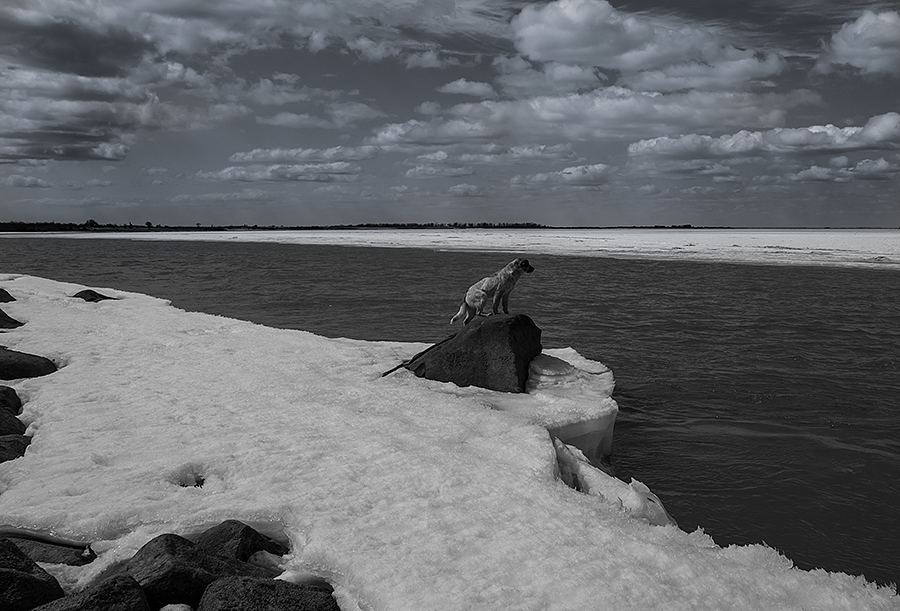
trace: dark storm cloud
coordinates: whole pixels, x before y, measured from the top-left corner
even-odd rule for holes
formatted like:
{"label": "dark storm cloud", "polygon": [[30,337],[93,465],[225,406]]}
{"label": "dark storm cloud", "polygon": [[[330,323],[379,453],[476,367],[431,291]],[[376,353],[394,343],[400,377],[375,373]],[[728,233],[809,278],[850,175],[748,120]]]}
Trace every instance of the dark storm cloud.
{"label": "dark storm cloud", "polygon": [[88,77],[113,77],[126,75],[129,69],[139,63],[144,54],[154,49],[149,42],[125,30],[114,27],[102,26],[96,29],[70,19],[51,19],[37,23],[15,19],[8,13],[0,11],[0,49],[5,54],[14,56],[25,65],[29,67]]}

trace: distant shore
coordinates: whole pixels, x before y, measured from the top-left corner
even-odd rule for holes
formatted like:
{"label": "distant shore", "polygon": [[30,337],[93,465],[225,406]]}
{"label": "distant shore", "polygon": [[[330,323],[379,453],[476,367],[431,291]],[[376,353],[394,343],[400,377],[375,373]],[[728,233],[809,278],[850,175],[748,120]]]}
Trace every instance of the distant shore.
{"label": "distant shore", "polygon": [[0,222],[0,232],[124,232],[129,233],[138,232],[245,231],[306,231],[369,229],[415,230],[488,229],[540,229],[544,230],[601,229],[605,230],[620,229],[662,230],[669,229],[721,230],[748,229],[789,229],[806,230],[855,229],[894,229],[894,227],[743,227],[725,226],[696,226],[691,224],[669,225],[597,226],[552,226],[529,222],[521,223],[373,223],[330,225],[300,225],[296,226],[274,225],[180,225],[173,226],[156,224],[149,222],[142,224],[101,224],[92,219],[82,223],[38,222],[26,222],[18,221]]}

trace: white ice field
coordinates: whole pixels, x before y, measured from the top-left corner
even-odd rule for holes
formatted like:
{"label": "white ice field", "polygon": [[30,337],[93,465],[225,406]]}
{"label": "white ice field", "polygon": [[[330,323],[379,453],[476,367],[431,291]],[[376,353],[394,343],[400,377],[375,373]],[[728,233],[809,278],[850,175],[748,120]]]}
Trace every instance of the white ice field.
{"label": "white ice field", "polygon": [[[543,357],[537,389],[515,396],[422,380],[403,369],[383,378],[381,374],[425,345],[333,339],[178,309],[155,297],[92,286],[118,300],[89,303],[69,297],[84,287],[27,276],[0,273],[0,285],[17,298],[2,309],[26,325],[0,335],[8,348],[50,357],[62,367],[47,377],[9,381],[26,403],[22,417],[34,438],[24,457],[0,465],[0,523],[91,541],[100,558],[83,568],[43,565],[71,590],[90,581],[106,567],[129,556],[155,535],[165,532],[188,534],[231,517],[289,537],[293,553],[284,559],[285,580],[313,573],[331,580],[343,610],[497,610],[898,609],[900,601],[891,588],[879,588],[858,577],[792,568],[790,561],[765,545],[719,547],[701,531],[685,533],[673,525],[656,526],[643,487],[614,480],[576,458],[578,451],[559,446],[568,462],[560,463],[547,427],[615,417],[611,372],[571,350],[548,351],[576,367],[559,384],[554,377],[570,368]],[[567,486],[559,476],[579,470],[585,493]]]}

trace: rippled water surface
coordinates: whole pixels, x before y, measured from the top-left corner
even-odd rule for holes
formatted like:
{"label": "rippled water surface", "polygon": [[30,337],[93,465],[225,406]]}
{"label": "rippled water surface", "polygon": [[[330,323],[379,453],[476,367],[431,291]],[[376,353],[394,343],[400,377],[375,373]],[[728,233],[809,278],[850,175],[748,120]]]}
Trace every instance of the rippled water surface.
{"label": "rippled water surface", "polygon": [[[764,542],[782,551],[799,566],[862,574],[881,583],[900,582],[900,529],[896,529],[900,487],[900,271],[543,256],[529,257],[537,271],[522,278],[511,299],[511,311],[529,314],[541,328],[546,347],[570,346],[614,369],[620,413],[615,432],[613,463],[622,478],[636,477],[650,486],[685,530],[703,527],[720,545]],[[83,284],[146,293],[171,300],[177,307],[240,318],[272,326],[368,340],[440,341],[454,330],[447,323],[470,284],[507,263],[509,254],[268,244],[0,238],[0,273],[24,273]]]}

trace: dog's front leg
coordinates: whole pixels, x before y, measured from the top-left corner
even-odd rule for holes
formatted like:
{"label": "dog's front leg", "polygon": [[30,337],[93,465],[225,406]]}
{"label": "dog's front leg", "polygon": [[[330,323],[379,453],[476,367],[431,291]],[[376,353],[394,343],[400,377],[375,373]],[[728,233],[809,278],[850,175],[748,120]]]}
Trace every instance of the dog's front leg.
{"label": "dog's front leg", "polygon": [[506,311],[506,304],[505,302],[507,298],[506,296],[507,294],[500,290],[497,290],[493,297],[492,302],[492,314],[499,314],[499,310],[502,302],[504,309]]}
{"label": "dog's front leg", "polygon": [[509,299],[509,292],[507,292],[503,294],[502,299],[502,307],[504,314],[509,314],[509,309],[508,305]]}

